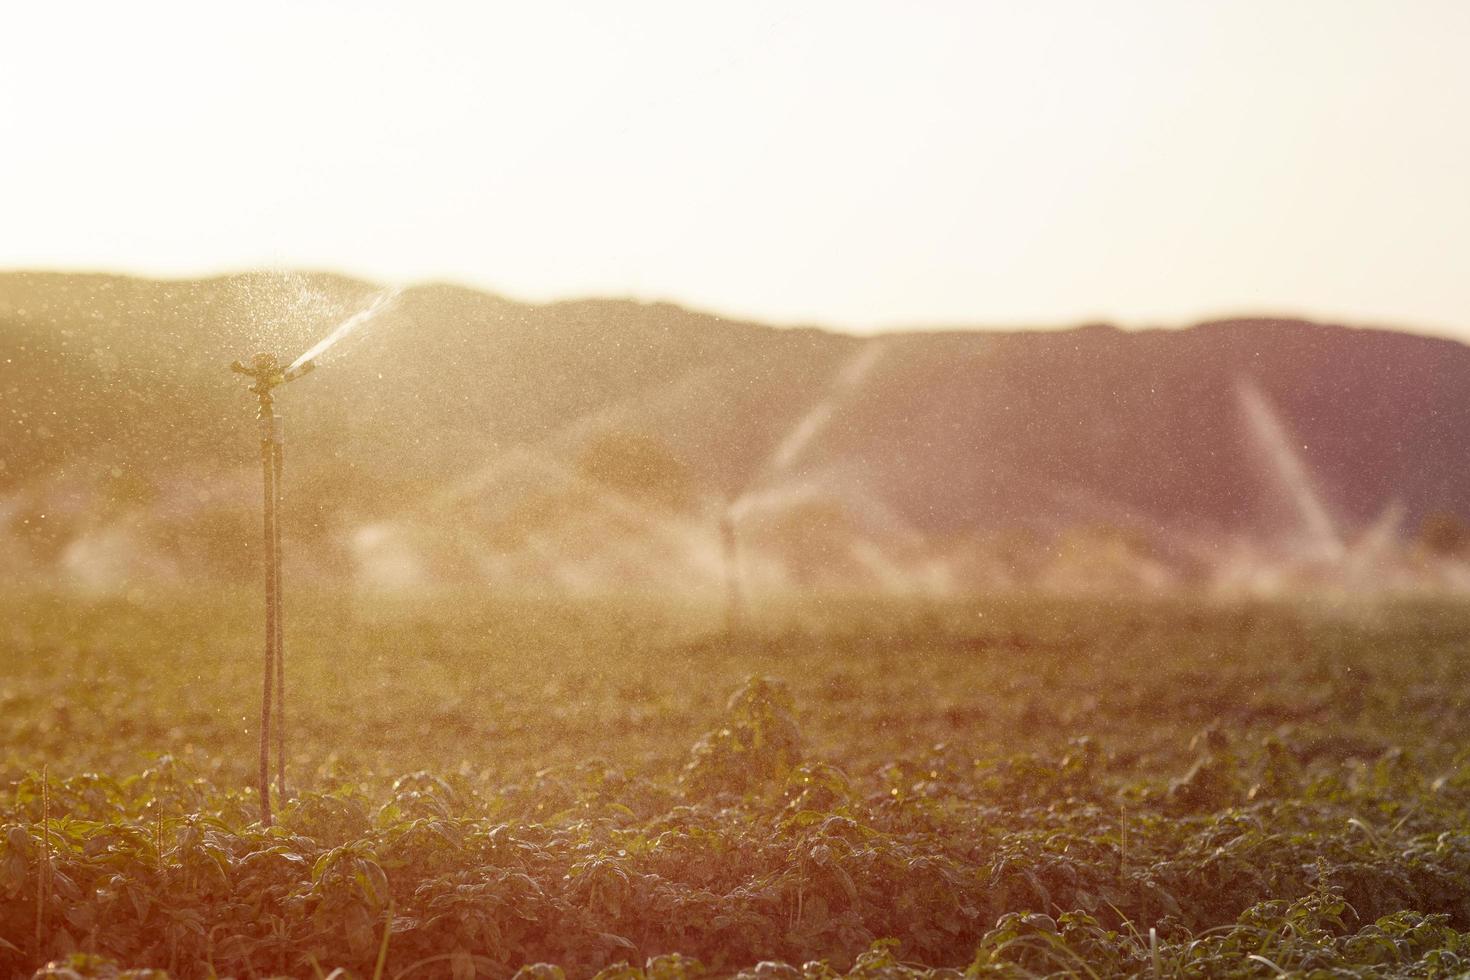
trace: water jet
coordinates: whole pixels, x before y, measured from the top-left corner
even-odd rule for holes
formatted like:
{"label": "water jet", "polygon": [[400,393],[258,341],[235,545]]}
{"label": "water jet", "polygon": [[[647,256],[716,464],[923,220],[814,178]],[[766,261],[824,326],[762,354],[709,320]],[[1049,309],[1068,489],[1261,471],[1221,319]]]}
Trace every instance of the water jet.
{"label": "water jet", "polygon": [[1259,385],[1249,376],[1238,380],[1237,394],[1247,422],[1248,432],[1263,454],[1282,492],[1296,514],[1305,545],[1315,555],[1330,559],[1340,558],[1344,550],[1342,537],[1308,470],[1306,463],[1277,411]]}

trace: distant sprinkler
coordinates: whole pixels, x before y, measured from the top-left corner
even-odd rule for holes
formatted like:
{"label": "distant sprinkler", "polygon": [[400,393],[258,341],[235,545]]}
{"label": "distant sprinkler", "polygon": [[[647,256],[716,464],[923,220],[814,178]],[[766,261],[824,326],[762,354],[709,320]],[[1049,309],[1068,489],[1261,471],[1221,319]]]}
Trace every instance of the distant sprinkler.
{"label": "distant sprinkler", "polygon": [[285,773],[284,670],[282,619],[281,539],[279,516],[281,500],[283,459],[283,430],[281,417],[274,411],[273,394],[274,389],[311,371],[316,363],[308,360],[283,369],[273,353],[257,353],[247,365],[239,361],[232,363],[231,370],[253,379],[255,383],[249,390],[257,396],[263,486],[263,524],[266,614],[264,671],[259,760],[259,790],[262,822],[266,827],[272,824],[270,793],[270,735],[274,724],[277,764],[277,796],[284,799],[286,790]]}
{"label": "distant sprinkler", "polygon": [[743,634],[745,613],[741,581],[736,519],[733,505],[725,508],[720,521],[720,531],[726,578],[726,627],[728,638],[733,642]]}

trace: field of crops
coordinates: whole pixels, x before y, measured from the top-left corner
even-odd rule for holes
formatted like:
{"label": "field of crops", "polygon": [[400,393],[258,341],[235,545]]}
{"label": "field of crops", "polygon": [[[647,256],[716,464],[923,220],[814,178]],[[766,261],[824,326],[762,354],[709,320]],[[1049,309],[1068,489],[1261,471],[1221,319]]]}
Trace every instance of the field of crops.
{"label": "field of crops", "polygon": [[0,629],[0,976],[108,976],[362,977],[1029,976],[1452,976],[1470,968],[1470,735],[1465,719],[1470,609],[1407,603],[1374,609],[999,600],[942,606],[831,602],[773,612],[738,644],[715,638],[716,611],[627,604],[569,607],[457,597],[403,604],[293,597],[287,636],[290,798],[264,830],[253,788],[259,688],[258,599],[174,598],[102,604],[38,597],[6,599]]}

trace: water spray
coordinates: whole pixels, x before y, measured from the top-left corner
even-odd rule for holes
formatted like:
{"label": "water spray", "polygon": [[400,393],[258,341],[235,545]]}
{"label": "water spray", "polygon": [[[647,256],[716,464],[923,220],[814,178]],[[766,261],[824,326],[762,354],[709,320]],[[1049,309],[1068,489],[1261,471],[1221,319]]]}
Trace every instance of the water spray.
{"label": "water spray", "polygon": [[863,344],[841,366],[829,384],[826,393],[798,420],[745,483],[744,487],[719,513],[719,531],[725,574],[727,636],[733,641],[740,638],[749,617],[746,589],[743,582],[740,540],[740,521],[765,497],[770,498],[769,488],[776,480],[791,472],[796,463],[806,458],[812,445],[826,430],[846,401],[865,384],[872,371],[888,350],[887,341],[873,340]]}
{"label": "water spray", "polygon": [[1247,375],[1237,381],[1237,394],[1249,427],[1249,433],[1263,451],[1279,484],[1297,514],[1305,542],[1318,558],[1341,559],[1345,549],[1343,539],[1311,474],[1302,452],[1305,448],[1290,434],[1278,411],[1255,380]]}
{"label": "water spray", "polygon": [[281,417],[274,410],[273,389],[313,370],[315,361],[300,359],[284,370],[274,353],[258,353],[246,364],[236,360],[231,366],[232,370],[253,379],[255,383],[249,390],[257,396],[263,490],[263,537],[265,548],[265,646],[258,782],[262,824],[268,827],[272,823],[270,777],[270,748],[272,728],[275,734],[276,758],[276,790],[278,798],[284,799],[286,790],[285,760],[284,675],[280,519],[284,437]]}

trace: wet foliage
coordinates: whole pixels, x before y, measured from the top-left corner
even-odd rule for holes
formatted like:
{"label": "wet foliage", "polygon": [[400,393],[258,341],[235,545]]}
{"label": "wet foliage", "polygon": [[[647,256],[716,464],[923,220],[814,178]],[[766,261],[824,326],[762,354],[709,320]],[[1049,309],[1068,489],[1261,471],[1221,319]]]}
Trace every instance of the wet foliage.
{"label": "wet foliage", "polygon": [[601,977],[1456,976],[1470,969],[1470,751],[1464,725],[1466,612],[1400,605],[1368,613],[1280,608],[1013,602],[918,608],[833,603],[777,615],[739,643],[702,640],[703,618],[665,610],[468,603],[345,607],[303,598],[291,660],[292,795],[265,829],[251,789],[252,611],[196,601],[153,607],[12,600],[0,684],[0,976]]}

